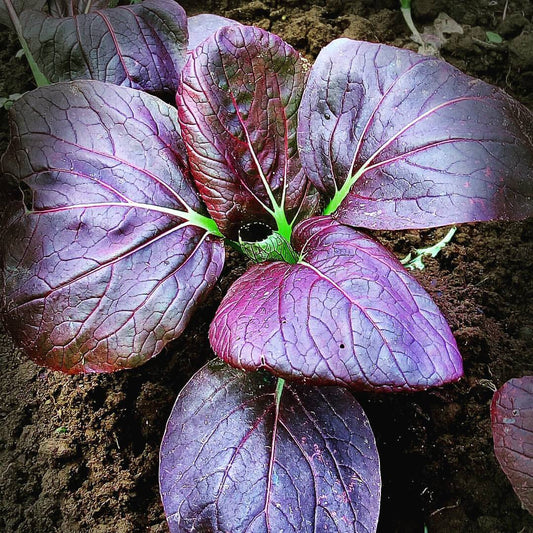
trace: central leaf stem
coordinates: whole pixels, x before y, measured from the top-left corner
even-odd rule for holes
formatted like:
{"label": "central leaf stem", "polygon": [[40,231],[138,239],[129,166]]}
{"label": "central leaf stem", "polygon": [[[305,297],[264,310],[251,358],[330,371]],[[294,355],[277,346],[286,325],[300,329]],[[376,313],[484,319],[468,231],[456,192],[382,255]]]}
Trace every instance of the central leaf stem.
{"label": "central leaf stem", "polygon": [[292,226],[287,220],[285,212],[285,203],[286,183],[287,176],[285,171],[284,189],[282,196],[281,203],[278,203],[267,179],[255,150],[246,124],[242,116],[235,96],[231,93],[231,97],[236,114],[243,129],[244,136],[245,136],[249,151],[258,173],[268,198],[272,207],[269,207],[261,201],[260,202],[268,213],[272,215],[276,222],[279,234],[288,241],[290,241],[292,230]]}
{"label": "central leaf stem", "polygon": [[285,213],[283,203],[280,207],[276,204],[274,211],[274,217],[276,221],[278,232],[281,236],[289,242],[291,238],[292,232],[292,225],[288,221]]}
{"label": "central leaf stem", "polygon": [[341,188],[337,191],[324,210],[323,214],[328,215],[332,214],[339,206],[347,195],[352,187],[359,178],[364,172],[368,165],[368,161],[353,175],[349,176]]}
{"label": "central leaf stem", "polygon": [[282,394],[285,382],[285,380],[281,378],[278,378],[276,386],[275,396],[276,408],[279,412],[279,408]]}
{"label": "central leaf stem", "polygon": [[190,211],[183,215],[191,224],[204,229],[211,234],[219,237],[223,237],[214,220],[210,218],[200,214],[194,211]]}

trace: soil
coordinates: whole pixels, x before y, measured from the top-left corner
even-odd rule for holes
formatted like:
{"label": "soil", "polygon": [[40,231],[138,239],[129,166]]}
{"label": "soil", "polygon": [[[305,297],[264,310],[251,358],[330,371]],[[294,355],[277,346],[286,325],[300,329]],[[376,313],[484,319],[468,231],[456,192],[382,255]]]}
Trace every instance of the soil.
{"label": "soil", "polygon": [[[518,223],[489,223],[460,226],[451,244],[435,259],[426,259],[426,269],[413,274],[432,295],[451,325],[464,358],[466,376],[456,384],[411,395],[358,395],[374,430],[382,461],[383,492],[379,531],[416,533],[474,532],[533,533],[533,517],[524,511],[493,455],[489,408],[494,389],[509,379],[533,373],[533,219]],[[138,369],[113,374],[68,376],[36,366],[15,349],[6,332],[0,330],[1,377],[0,382],[0,530],[8,532],[153,532],[168,532],[158,492],[158,449],[170,409],[182,385],[212,356],[207,339],[208,325],[224,292],[246,267],[244,261],[230,253],[223,277],[184,333],[162,353]],[[533,4],[527,1],[483,0],[413,0],[413,16],[418,27],[430,24],[442,10],[462,26],[465,33],[452,35],[441,50],[442,57],[468,73],[499,86],[533,109]],[[200,2],[188,0],[183,4],[190,15],[210,11],[276,32],[312,60],[323,46],[340,35],[416,49],[399,11],[397,0],[325,0],[307,3],[300,0],[215,0]],[[0,32],[0,97],[32,89],[31,75],[21,59],[14,57],[20,46],[8,30]],[[415,248],[431,245],[444,235],[444,228],[417,232],[373,232],[400,257]],[[6,112],[1,110],[0,150],[7,145]],[[503,43],[488,42],[485,31],[498,32]]]}

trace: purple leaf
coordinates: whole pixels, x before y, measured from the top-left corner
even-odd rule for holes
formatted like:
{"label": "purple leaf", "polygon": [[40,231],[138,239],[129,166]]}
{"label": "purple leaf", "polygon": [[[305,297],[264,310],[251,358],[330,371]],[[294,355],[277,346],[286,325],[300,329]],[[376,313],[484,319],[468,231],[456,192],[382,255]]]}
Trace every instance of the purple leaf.
{"label": "purple leaf", "polygon": [[185,61],[187,36],[185,11],[173,0],[146,0],[140,4],[116,7],[65,18],[55,18],[39,12],[25,12],[21,17],[24,34],[35,60],[47,78],[53,82],[80,79],[93,79],[153,92],[175,92],[179,81],[179,74]]}
{"label": "purple leaf", "polygon": [[26,209],[19,207],[0,245],[4,299],[2,317],[14,338],[37,363],[68,372],[110,371],[139,365],[157,353],[183,330],[196,305],[214,284],[222,268],[224,253],[222,243],[209,234],[209,220],[200,214],[201,206],[191,182],[184,172],[186,157],[174,108],[147,93],[93,81],[79,81],[52,85],[25,94],[13,107],[11,117],[11,142],[2,160],[3,179],[18,180],[25,197]]}
{"label": "purple leaf", "polygon": [[63,17],[71,17],[84,14],[106,8],[112,4],[116,4],[118,1],[108,0],[48,0],[49,10],[50,14],[54,17],[60,18]]}
{"label": "purple leaf", "polygon": [[[19,15],[24,10],[32,9],[33,10],[38,10],[43,9],[47,2],[47,0],[11,0],[16,13]],[[4,0],[0,0],[0,23],[8,27],[13,29],[13,24],[10,17]]]}
{"label": "purple leaf", "polygon": [[332,387],[322,388],[285,384],[279,402],[274,378],[266,373],[245,373],[213,361],[200,370],[180,393],[168,422],[160,453],[160,486],[166,515],[171,532],[208,531],[240,533],[245,531],[309,533],[318,531],[371,533],[375,531],[378,519],[381,487],[378,456],[372,431],[361,407],[347,391]]}
{"label": "purple leaf", "polygon": [[238,22],[218,15],[210,14],[201,14],[190,17],[188,17],[187,22],[189,38],[188,45],[188,51],[192,51],[206,39],[215,33],[216,31],[225,26],[232,25],[241,25]]}
{"label": "purple leaf", "polygon": [[307,75],[308,65],[297,52],[277,36],[258,28],[236,25],[223,27],[192,52],[184,69],[177,99],[179,115],[195,181],[211,215],[224,235],[236,240],[239,227],[248,222],[264,222],[276,229],[275,219],[279,228],[308,213],[312,208],[306,206],[309,184],[301,168],[296,145],[297,112]]}
{"label": "purple leaf", "polygon": [[521,219],[533,214],[531,198],[533,190],[533,117],[531,112],[498,89],[466,75],[443,61],[384,45],[338,39],[323,49],[313,67],[302,101],[299,117],[299,141],[302,164],[316,187],[329,199],[335,198],[325,213],[332,213],[342,195],[336,194],[344,185],[349,192],[334,216],[342,222],[357,226],[380,229],[424,228],[455,223],[496,219]]}
{"label": "purple leaf", "polygon": [[523,506],[533,515],[533,376],[527,376],[520,378],[512,379],[505,383],[496,393],[493,398],[491,408],[492,428],[494,443],[495,454],[504,472],[510,481]]}
{"label": "purple leaf", "polygon": [[292,246],[304,257],[296,264],[273,262],[255,265],[234,283],[223,300],[211,325],[210,340],[216,354],[231,365],[247,369],[264,367],[278,376],[320,384],[339,384],[359,389],[378,390],[424,389],[458,379],[462,374],[462,361],[447,323],[427,293],[405,270],[395,257],[379,244],[351,228],[339,224],[326,217],[315,217],[302,222],[295,229]]}

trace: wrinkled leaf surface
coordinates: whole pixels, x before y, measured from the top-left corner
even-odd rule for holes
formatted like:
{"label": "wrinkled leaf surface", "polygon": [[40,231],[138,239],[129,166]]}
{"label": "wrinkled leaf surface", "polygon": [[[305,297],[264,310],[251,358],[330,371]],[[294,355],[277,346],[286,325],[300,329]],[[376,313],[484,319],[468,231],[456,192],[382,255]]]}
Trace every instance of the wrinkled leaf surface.
{"label": "wrinkled leaf surface", "polygon": [[93,79],[152,92],[175,92],[179,81],[179,73],[185,60],[187,39],[186,16],[182,8],[172,0],[146,0],[140,4],[104,9],[72,17],[57,18],[38,12],[26,12],[21,17],[24,34],[35,60],[47,78],[52,82],[80,79]]}
{"label": "wrinkled leaf surface", "polygon": [[531,112],[498,89],[464,74],[443,61],[384,45],[339,39],[324,48],[314,64],[302,101],[299,122],[299,141],[302,163],[313,183],[328,198],[332,198],[350,176],[360,175],[335,215],[342,222],[358,226],[381,229],[424,228],[455,223],[496,219],[521,219],[533,214],[533,116]]}
{"label": "wrinkled leaf surface", "polygon": [[216,354],[232,365],[247,369],[263,367],[282,377],[320,384],[339,384],[360,389],[377,390],[423,389],[458,379],[462,374],[462,362],[453,336],[445,319],[424,289],[409,275],[395,257],[378,243],[351,228],[333,221],[328,217],[315,217],[302,222],[295,229],[292,246],[304,257],[296,264],[273,262],[254,265],[234,283],[221,303],[210,329],[210,340]]}
{"label": "wrinkled leaf surface", "polygon": [[171,533],[198,531],[223,532],[303,533],[319,531],[368,533],[376,530],[380,499],[379,460],[373,435],[366,416],[359,405],[347,391],[333,387],[320,388],[285,384],[278,409],[276,398],[276,379],[264,372],[245,373],[214,361],[198,372],[180,394],[168,422],[161,449],[160,468],[160,488]]}
{"label": "wrinkled leaf surface", "polygon": [[27,207],[12,214],[12,222],[0,244],[4,301],[2,317],[13,337],[37,363],[68,372],[107,371],[139,365],[160,351],[166,343],[182,332],[196,304],[215,282],[222,268],[224,246],[204,229],[186,222],[189,210],[200,211],[201,206],[184,169],[186,155],[180,135],[175,109],[152,96],[138,91],[93,81],[79,81],[52,85],[27,93],[14,105],[11,115],[11,142],[2,160],[3,179],[16,180],[24,192]]}
{"label": "wrinkled leaf surface", "polygon": [[509,479],[517,495],[526,509],[533,515],[533,376],[525,376],[526,377],[512,379],[505,383],[494,395],[491,407],[492,426],[495,454],[503,470]]}
{"label": "wrinkled leaf surface", "polygon": [[275,210],[274,202],[283,208],[289,221],[305,214],[308,182],[301,168],[296,145],[297,113],[309,66],[295,50],[277,36],[258,28],[236,25],[223,27],[191,53],[184,69],[177,99],[179,115],[195,181],[212,217],[225,235],[236,240],[239,226],[248,222],[264,222],[275,228],[274,219],[271,212]]}

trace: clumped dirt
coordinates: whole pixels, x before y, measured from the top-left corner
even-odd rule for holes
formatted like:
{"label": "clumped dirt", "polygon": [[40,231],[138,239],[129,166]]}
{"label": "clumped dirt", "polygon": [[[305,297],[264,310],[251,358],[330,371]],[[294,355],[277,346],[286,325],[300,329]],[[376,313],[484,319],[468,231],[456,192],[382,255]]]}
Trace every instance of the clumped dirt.
{"label": "clumped dirt", "polygon": [[[493,454],[488,410],[494,389],[509,379],[533,373],[533,219],[518,223],[489,223],[461,226],[451,244],[435,259],[426,259],[426,270],[413,273],[433,297],[449,321],[465,360],[465,378],[456,384],[412,395],[358,395],[374,428],[382,462],[383,494],[379,532],[423,533],[465,532],[512,533],[533,531],[533,518],[521,507]],[[208,325],[224,292],[246,267],[243,261],[230,253],[223,277],[184,334],[161,354],[137,370],[108,375],[65,376],[36,366],[16,350],[6,333],[0,329],[0,529],[7,532],[117,532],[168,532],[159,498],[157,476],[159,444],[175,397],[192,374],[212,357],[207,340]],[[481,0],[413,0],[413,14],[418,27],[430,24],[443,10],[463,27],[464,33],[452,35],[441,50],[443,58],[470,74],[501,87],[533,108],[533,7],[529,1]],[[189,0],[183,4],[190,15],[211,11],[276,32],[312,60],[329,41],[340,36],[381,42],[415,49],[395,0],[324,0],[310,3],[299,0],[213,0],[202,4]],[[6,29],[0,33],[0,97],[32,89],[30,72],[15,55],[20,46]],[[414,248],[430,245],[443,237],[444,228],[418,232],[374,232],[375,236],[401,257]],[[7,146],[6,112],[1,110],[0,150]],[[488,42],[485,31],[498,32],[503,43]]]}

